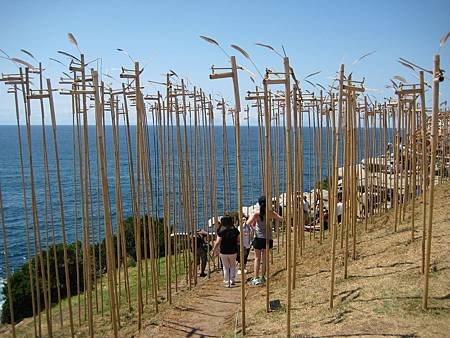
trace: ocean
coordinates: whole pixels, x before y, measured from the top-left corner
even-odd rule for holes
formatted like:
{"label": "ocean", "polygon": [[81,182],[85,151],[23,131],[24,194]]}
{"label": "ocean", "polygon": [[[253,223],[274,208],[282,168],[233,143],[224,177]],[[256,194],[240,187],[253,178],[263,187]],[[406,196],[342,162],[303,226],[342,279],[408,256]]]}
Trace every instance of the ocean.
{"label": "ocean", "polygon": [[[2,188],[10,271],[13,271],[27,261],[27,249],[25,233],[26,216],[23,200],[17,126],[0,126],[0,180]],[[58,150],[59,151],[66,229],[68,242],[75,242],[75,221],[81,229],[80,190],[74,191],[74,174],[72,126],[57,126]],[[254,205],[262,193],[258,141],[258,126],[241,126],[241,150],[243,201],[244,206]],[[44,164],[42,146],[42,128],[38,126],[31,126],[32,152],[38,215],[41,233],[41,241],[44,249],[46,244],[46,235],[45,216],[49,227],[49,244],[53,242],[51,234],[50,199],[45,193],[44,184]],[[62,239],[53,144],[53,136],[51,127],[45,128],[48,153],[49,171],[51,186],[51,196],[55,228],[55,242],[60,243]],[[158,216],[162,216],[162,202],[161,171],[159,157],[159,150],[155,142],[155,127],[148,126],[149,136],[154,209]],[[120,165],[123,208],[125,217],[132,216],[131,196],[124,126],[120,128]],[[90,150],[90,161],[92,201],[92,215],[95,222],[98,216],[97,207],[98,201],[101,215],[102,201],[97,198],[97,193],[102,190],[98,183],[95,144],[95,126],[89,126],[88,131]],[[303,132],[304,160],[304,190],[309,191],[312,187],[314,176],[313,128],[304,127]],[[222,127],[214,127],[214,143],[216,152],[216,165],[218,205],[220,215],[223,209],[223,180],[225,168],[222,158],[224,148],[222,142]],[[234,127],[227,127],[228,154],[230,183],[229,200],[233,210],[237,210],[236,167],[234,137]],[[112,219],[115,220],[115,198],[114,189],[115,185],[112,127],[106,125],[105,134],[107,153],[107,163]],[[280,178],[279,193],[284,192],[284,142],[278,144],[273,140],[272,157],[280,160]],[[21,130],[23,157],[25,161],[25,177],[27,189],[27,201],[29,210],[31,206],[29,179],[28,151],[26,137],[26,129],[22,125]],[[326,144],[325,133],[323,133],[323,179],[327,169]],[[210,163],[199,157],[198,171],[204,173],[204,169],[210,169]],[[4,255],[0,255],[0,277],[5,279],[4,268]],[[200,172],[197,188],[200,194],[203,190],[202,176]],[[170,195],[179,201],[181,195],[178,189]],[[133,152],[134,148],[135,127],[131,126]],[[203,216],[203,203],[199,203],[198,213]],[[32,233],[31,213],[28,209],[30,233]],[[174,160],[174,170],[178,172],[178,163],[175,155]],[[204,217],[200,217],[198,227],[204,226]],[[193,128],[188,127],[188,139],[193,133]],[[75,199],[79,205],[76,213],[74,207]],[[171,134],[176,145],[176,133]],[[276,136],[275,127],[271,135]],[[44,211],[47,203],[47,217]],[[193,162],[190,171],[194,171]],[[191,156],[194,150],[190,147]]]}

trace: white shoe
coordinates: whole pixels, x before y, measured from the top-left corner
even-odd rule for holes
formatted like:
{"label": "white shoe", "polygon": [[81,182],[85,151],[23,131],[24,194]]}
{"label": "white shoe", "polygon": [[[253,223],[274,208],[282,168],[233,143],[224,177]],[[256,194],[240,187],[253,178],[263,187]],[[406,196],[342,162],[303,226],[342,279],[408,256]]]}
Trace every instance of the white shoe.
{"label": "white shoe", "polygon": [[[238,276],[239,275],[241,275],[241,271],[239,268],[237,271]],[[246,272],[245,269],[244,271]]]}

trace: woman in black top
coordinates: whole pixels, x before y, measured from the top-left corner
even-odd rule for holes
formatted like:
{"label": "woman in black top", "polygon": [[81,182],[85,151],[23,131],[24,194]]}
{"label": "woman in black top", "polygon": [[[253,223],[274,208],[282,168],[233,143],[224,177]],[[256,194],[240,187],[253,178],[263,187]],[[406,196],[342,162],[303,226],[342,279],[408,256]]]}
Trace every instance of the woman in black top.
{"label": "woman in black top", "polygon": [[217,256],[220,252],[220,257],[222,262],[224,275],[224,281],[225,287],[230,287],[235,284],[236,268],[236,258],[238,250],[238,246],[239,230],[234,226],[232,216],[224,216],[221,220],[221,225],[218,230],[217,235],[217,239],[214,245],[214,252]]}

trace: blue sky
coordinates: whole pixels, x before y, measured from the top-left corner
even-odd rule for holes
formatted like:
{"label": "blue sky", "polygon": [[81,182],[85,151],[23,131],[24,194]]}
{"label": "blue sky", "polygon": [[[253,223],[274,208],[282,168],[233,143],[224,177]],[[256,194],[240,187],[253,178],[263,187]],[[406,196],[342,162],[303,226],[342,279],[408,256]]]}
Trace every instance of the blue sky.
{"label": "blue sky", "polygon": [[[280,50],[283,44],[299,77],[321,70],[312,80],[326,86],[342,62],[358,78],[365,77],[367,87],[384,91],[368,91],[381,99],[392,95],[392,91],[384,88],[393,75],[400,75],[412,82],[416,81],[409,70],[396,62],[398,57],[403,57],[426,68],[432,68],[433,55],[439,51],[439,40],[450,28],[450,1],[358,1],[354,0],[330,1],[97,1],[3,1],[0,25],[0,48],[11,56],[31,61],[20,49],[26,49],[42,61],[47,70],[45,76],[51,78],[54,87],[58,87],[57,77],[65,68],[48,60],[50,56],[65,61],[56,51],[78,52],[67,40],[67,33],[72,31],[88,60],[103,57],[103,71],[115,76],[120,65],[130,66],[130,60],[123,54],[117,52],[115,48],[124,48],[136,60],[147,66],[142,80],[163,80],[162,74],[172,69],[209,93],[220,93],[232,102],[232,88],[229,80],[209,80],[210,65],[227,66],[227,59],[220,50],[200,39],[198,35],[207,35],[217,40],[231,53],[230,44],[235,43],[248,51],[262,71],[266,68],[281,69],[283,64],[280,58],[266,49],[254,45],[255,41],[267,43]],[[0,124],[15,124],[13,98],[6,94],[6,86],[0,85]],[[67,97],[57,97],[56,102],[58,124],[71,124],[70,102]],[[441,52],[441,66],[447,70],[450,59],[450,42]],[[0,58],[0,72],[15,72],[14,64]],[[242,93],[254,87],[242,72],[240,84]],[[353,61],[362,55],[373,50],[377,52],[353,66]],[[443,100],[448,97],[448,80],[440,85]],[[253,71],[252,65],[238,54],[238,62]],[[146,92],[150,93],[162,88],[148,85]],[[37,112],[32,118],[33,123],[40,123]],[[313,90],[307,83],[303,83],[304,89]]]}

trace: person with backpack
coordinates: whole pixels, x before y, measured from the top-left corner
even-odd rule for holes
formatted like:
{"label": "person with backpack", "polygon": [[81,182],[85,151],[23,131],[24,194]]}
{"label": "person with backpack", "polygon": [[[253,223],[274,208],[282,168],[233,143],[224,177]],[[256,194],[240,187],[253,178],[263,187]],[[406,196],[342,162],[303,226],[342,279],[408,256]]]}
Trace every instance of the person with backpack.
{"label": "person with backpack", "polygon": [[[270,226],[269,220],[274,219],[277,221],[282,221],[283,219],[279,214],[272,210],[266,215],[266,196],[262,196],[257,200],[260,207],[259,212],[255,212],[246,223],[254,228],[255,232],[255,237],[253,240],[253,246],[255,250],[254,271],[254,277],[251,281],[251,285],[259,285],[265,283],[266,263],[267,265],[265,252],[268,242],[269,249],[273,248],[272,230]],[[262,271],[261,277],[259,277],[260,267],[260,263],[262,263]],[[268,238],[266,235],[266,226],[268,226]]]}
{"label": "person with backpack", "polygon": [[236,269],[236,260],[238,249],[239,231],[234,225],[233,218],[230,216],[224,216],[221,220],[221,225],[217,232],[217,238],[214,245],[214,253],[216,256],[219,255],[222,262],[224,277],[224,286],[228,288],[235,285]]}

